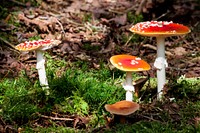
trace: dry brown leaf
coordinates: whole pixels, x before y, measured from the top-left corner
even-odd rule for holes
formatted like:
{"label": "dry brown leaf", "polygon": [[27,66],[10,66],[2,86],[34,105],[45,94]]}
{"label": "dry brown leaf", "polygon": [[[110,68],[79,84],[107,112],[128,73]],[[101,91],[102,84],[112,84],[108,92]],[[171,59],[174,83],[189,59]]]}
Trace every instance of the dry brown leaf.
{"label": "dry brown leaf", "polygon": [[57,19],[55,17],[43,18],[43,19],[39,17],[33,19],[29,19],[26,17],[25,17],[23,13],[19,13],[21,14],[18,14],[18,19],[22,21],[24,21],[24,23],[28,26],[30,26],[30,24],[34,24],[39,27],[40,30],[45,32],[46,31],[50,32],[49,31],[49,27],[52,31],[53,30],[55,29],[53,28],[57,22]]}
{"label": "dry brown leaf", "polygon": [[195,126],[198,127],[200,124],[200,117],[196,117],[195,119],[194,117],[195,122]]}
{"label": "dry brown leaf", "polygon": [[64,42],[61,48],[60,47],[61,52],[66,53],[66,52],[70,53],[73,52],[73,51],[70,45],[68,44],[70,43]]}
{"label": "dry brown leaf", "polygon": [[116,17],[109,20],[110,21],[114,21],[116,25],[125,25],[127,21],[127,16],[128,15],[124,14],[120,16],[116,16]]}
{"label": "dry brown leaf", "polygon": [[74,117],[74,122],[73,127],[76,128],[80,128],[78,129],[82,128],[86,128],[86,124],[88,124],[90,120],[88,117],[76,117],[75,119]]}
{"label": "dry brown leaf", "polygon": [[114,42],[110,42],[108,46],[104,49],[103,48],[100,52],[99,50],[99,53],[106,53],[110,52],[114,50],[116,44]]}
{"label": "dry brown leaf", "polygon": [[175,55],[180,56],[187,54],[186,49],[182,47],[175,47],[177,48],[173,49],[173,51]]}

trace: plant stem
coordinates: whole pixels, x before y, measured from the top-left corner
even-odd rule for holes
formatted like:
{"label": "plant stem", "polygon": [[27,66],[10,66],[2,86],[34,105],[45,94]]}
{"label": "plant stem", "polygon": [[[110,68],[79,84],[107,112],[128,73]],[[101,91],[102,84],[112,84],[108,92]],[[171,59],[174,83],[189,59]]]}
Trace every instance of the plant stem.
{"label": "plant stem", "polygon": [[159,65],[159,67],[154,66],[157,68],[157,86],[158,98],[159,100],[162,96],[163,87],[164,87],[166,80],[166,74],[165,69],[166,65],[165,52],[165,46],[164,41],[165,43],[165,37],[159,37],[155,38],[157,39],[157,56],[156,60],[158,61]]}
{"label": "plant stem", "polygon": [[126,91],[126,100],[128,101],[132,101],[133,99],[133,92],[135,92],[134,85],[133,87],[132,80],[132,72],[126,72],[126,79],[124,84],[123,85],[123,86]]}
{"label": "plant stem", "polygon": [[47,79],[46,74],[45,67],[44,63],[45,65],[45,60],[43,56],[43,51],[39,50],[37,50],[36,53],[37,57],[37,61],[36,68],[38,71],[39,78],[40,84],[42,87],[44,91],[45,89],[47,96],[49,93],[49,89],[48,91],[49,88]]}

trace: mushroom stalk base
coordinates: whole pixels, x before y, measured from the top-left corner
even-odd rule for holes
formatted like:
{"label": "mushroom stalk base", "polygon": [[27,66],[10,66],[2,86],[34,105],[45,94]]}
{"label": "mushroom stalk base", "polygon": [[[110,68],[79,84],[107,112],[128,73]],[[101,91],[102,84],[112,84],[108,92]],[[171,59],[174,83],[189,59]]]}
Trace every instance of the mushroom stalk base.
{"label": "mushroom stalk base", "polygon": [[49,94],[49,89],[48,91],[49,88],[47,79],[46,74],[45,67],[44,63],[45,65],[45,60],[43,56],[43,52],[39,50],[37,50],[36,53],[37,57],[37,61],[36,68],[38,71],[39,79],[41,87],[42,85],[43,90],[47,91],[45,92],[48,96]]}
{"label": "mushroom stalk base", "polygon": [[124,83],[123,82],[123,87],[126,91],[126,100],[129,101],[133,101],[133,92],[135,92],[134,85],[133,87],[132,80],[132,72],[126,72],[126,79]]}
{"label": "mushroom stalk base", "polygon": [[130,91],[126,91],[126,101],[132,101],[133,99],[133,93]]}
{"label": "mushroom stalk base", "polygon": [[114,114],[114,121],[115,123],[119,123],[123,124],[126,123],[126,117],[122,115],[118,115]]}
{"label": "mushroom stalk base", "polygon": [[165,43],[165,38],[163,37],[157,37],[157,57],[155,62],[154,65],[157,69],[157,86],[158,98],[159,100],[162,96],[163,92],[162,93],[163,89],[163,88],[166,82],[166,74],[165,69],[167,65],[167,63],[165,59],[165,46],[164,41]]}

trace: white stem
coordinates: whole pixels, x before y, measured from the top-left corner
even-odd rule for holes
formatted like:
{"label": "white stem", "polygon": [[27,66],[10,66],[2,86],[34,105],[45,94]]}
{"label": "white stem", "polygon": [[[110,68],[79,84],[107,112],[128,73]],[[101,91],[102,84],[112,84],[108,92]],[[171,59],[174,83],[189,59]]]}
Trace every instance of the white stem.
{"label": "white stem", "polygon": [[36,53],[37,57],[37,61],[36,68],[38,71],[39,78],[40,84],[44,90],[48,89],[49,88],[47,79],[46,74],[45,67],[44,63],[45,65],[45,60],[43,56],[43,51],[39,50],[37,50]]}
{"label": "white stem", "polygon": [[159,65],[160,69],[157,69],[157,86],[158,98],[159,100],[162,96],[163,87],[164,87],[166,80],[166,75],[165,68],[167,64],[165,58],[165,46],[164,41],[165,43],[165,37],[157,37],[157,61],[158,59],[160,63]]}
{"label": "white stem", "polygon": [[126,91],[126,101],[133,101],[133,92],[131,91]]}
{"label": "white stem", "polygon": [[134,86],[132,84],[132,72],[126,72],[126,85]]}
{"label": "white stem", "polygon": [[123,87],[126,91],[126,100],[128,101],[132,101],[133,99],[133,92],[135,92],[134,85],[133,87],[132,80],[132,72],[126,72],[126,79],[124,83],[123,82]]}

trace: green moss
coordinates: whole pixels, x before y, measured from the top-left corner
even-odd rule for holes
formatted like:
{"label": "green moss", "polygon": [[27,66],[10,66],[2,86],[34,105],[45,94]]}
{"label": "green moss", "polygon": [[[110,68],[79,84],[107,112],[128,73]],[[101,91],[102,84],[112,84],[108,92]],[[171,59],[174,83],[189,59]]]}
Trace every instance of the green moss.
{"label": "green moss", "polygon": [[142,22],[144,20],[142,15],[141,14],[139,15],[135,15],[135,13],[133,12],[128,12],[127,15],[127,20],[132,23],[135,24],[139,22]]}
{"label": "green moss", "polygon": [[83,45],[83,49],[87,51],[95,51],[93,52],[98,51],[99,51],[101,47],[100,46],[92,45],[89,43],[84,43]]}
{"label": "green moss", "polygon": [[83,18],[83,22],[91,22],[92,20],[92,14],[90,13],[85,13]]}
{"label": "green moss", "polygon": [[[39,84],[38,79],[33,83],[29,81],[29,78],[23,73],[21,73],[20,77],[15,79],[5,79],[0,81],[0,104],[1,108],[0,112],[2,119],[11,124],[16,123],[18,127],[24,127],[24,132],[47,132],[51,131],[56,132],[87,132],[85,129],[77,131],[67,127],[57,126],[52,120],[50,126],[46,128],[31,128],[31,123],[27,123],[31,120],[35,120],[38,116],[35,116],[36,112],[43,114],[51,114],[52,112],[56,112],[74,115],[75,114],[84,117],[90,116],[91,121],[89,123],[87,129],[95,128],[99,126],[105,125],[104,115],[111,115],[103,109],[105,104],[110,104],[125,99],[125,92],[121,84],[125,77],[125,73],[116,69],[110,70],[107,65],[102,62],[99,70],[90,68],[90,63],[84,61],[80,61],[70,64],[70,67],[67,67],[67,63],[63,60],[56,60],[46,53],[45,56],[48,59],[46,63],[47,69],[46,68],[50,89],[50,96],[45,96],[43,91]],[[194,99],[199,97],[198,80],[192,80],[180,79],[171,87],[176,89],[173,94],[175,99],[173,102],[180,106],[178,114],[179,118],[177,122],[173,124],[174,120],[170,116],[168,112],[164,110],[157,113],[162,121],[160,122],[151,120],[147,121],[141,119],[140,121],[129,124],[116,124],[109,130],[105,129],[104,132],[142,132],[147,133],[172,132],[195,132],[200,129],[189,122],[196,117],[200,117],[199,111],[200,109],[200,102]],[[146,91],[142,103],[147,103],[151,102],[150,91]],[[150,84],[151,88],[145,85],[144,89],[148,90],[156,87],[156,81],[154,78],[150,78]],[[139,77],[135,72],[133,75],[133,79],[138,79]],[[154,105],[158,108],[163,106],[162,103]],[[63,70],[61,75],[56,74],[58,70]],[[187,96],[179,97],[184,94]],[[194,97],[189,99],[190,96]]]}

